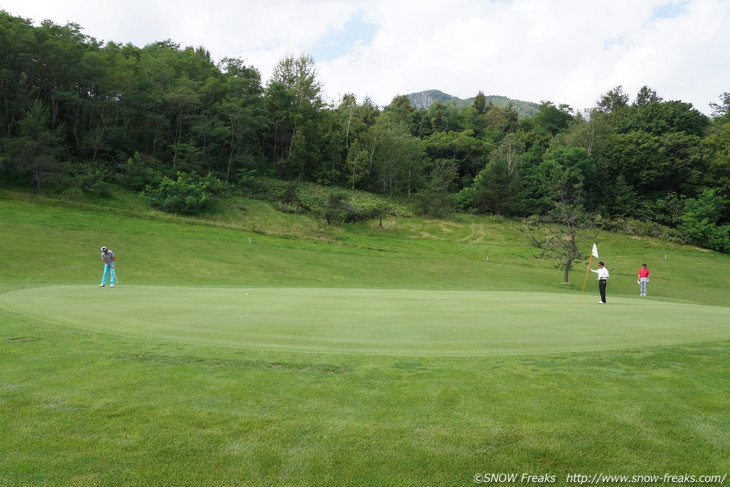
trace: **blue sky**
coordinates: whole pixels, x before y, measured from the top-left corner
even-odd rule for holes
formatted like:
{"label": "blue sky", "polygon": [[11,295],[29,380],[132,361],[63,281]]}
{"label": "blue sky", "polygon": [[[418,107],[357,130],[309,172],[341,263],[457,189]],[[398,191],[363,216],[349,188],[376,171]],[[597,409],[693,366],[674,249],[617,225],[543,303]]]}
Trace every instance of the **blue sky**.
{"label": "blue sky", "polygon": [[315,45],[308,50],[308,54],[312,55],[316,61],[321,62],[331,61],[346,55],[354,50],[357,45],[367,45],[371,44],[377,30],[378,26],[365,20],[362,12],[358,12],[341,27],[334,28],[328,33],[318,40]]}
{"label": "blue sky", "polygon": [[368,96],[378,105],[387,105],[396,96],[434,88],[464,99],[480,92],[535,102],[565,103],[577,110],[592,108],[600,96],[620,84],[632,98],[644,84],[655,90],[666,100],[682,100],[709,114],[709,105],[730,89],[730,0],[269,0],[263,1],[241,0],[128,0],[121,2],[106,0],[0,0],[0,9],[39,22],[47,18],[59,24],[76,22],[86,34],[101,40],[139,45],[169,39],[181,45],[205,46],[215,58],[236,57],[257,68],[266,83],[275,65],[286,55],[311,54],[315,59],[326,99],[335,103],[345,93],[354,93],[360,101]]}
{"label": "blue sky", "polygon": [[655,8],[653,13],[653,17],[658,19],[665,18],[674,18],[678,17],[687,13],[686,7],[688,2],[684,1],[678,2],[671,2],[671,1],[659,5]]}

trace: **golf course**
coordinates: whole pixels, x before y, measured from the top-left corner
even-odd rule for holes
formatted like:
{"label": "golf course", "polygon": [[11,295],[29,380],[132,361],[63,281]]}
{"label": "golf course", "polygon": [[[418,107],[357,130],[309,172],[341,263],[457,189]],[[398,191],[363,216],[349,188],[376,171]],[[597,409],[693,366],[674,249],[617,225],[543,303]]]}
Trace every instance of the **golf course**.
{"label": "golf course", "polygon": [[[727,287],[730,256],[697,247],[593,229],[583,237],[586,256],[594,242],[611,273],[606,304],[600,304],[594,273],[586,273],[587,259],[576,264],[567,285],[553,261],[535,258],[526,236],[542,231],[521,221],[465,214],[442,220],[395,216],[334,227],[308,215],[283,214],[264,201],[241,199],[236,206],[204,217],[180,217],[148,209],[139,195],[117,191],[111,199],[66,200],[15,189],[0,189],[0,460],[0,486],[351,486],[449,486],[514,483],[568,485],[576,483],[722,485],[730,474],[730,304]],[[117,286],[100,287],[100,246],[108,246],[117,255]],[[635,272],[645,262],[652,273],[647,297],[640,296]]]}

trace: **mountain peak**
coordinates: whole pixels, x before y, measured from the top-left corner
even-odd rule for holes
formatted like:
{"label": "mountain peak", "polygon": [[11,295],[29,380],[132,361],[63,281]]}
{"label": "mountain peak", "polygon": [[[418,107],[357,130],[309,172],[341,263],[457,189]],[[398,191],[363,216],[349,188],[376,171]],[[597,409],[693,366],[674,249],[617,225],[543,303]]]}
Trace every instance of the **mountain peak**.
{"label": "mountain peak", "polygon": [[[454,103],[457,107],[461,107],[473,104],[475,96],[464,100],[439,90],[433,89],[410,94],[406,95],[416,109],[428,109],[434,102],[449,103]],[[495,106],[503,108],[507,107],[510,103],[514,106],[521,117],[528,117],[534,115],[539,107],[537,103],[515,100],[503,96],[491,95],[486,97],[486,102]]]}
{"label": "mountain peak", "polygon": [[407,96],[415,108],[427,108],[436,101],[447,102],[451,100],[455,100],[459,101],[459,98],[434,89],[410,94]]}

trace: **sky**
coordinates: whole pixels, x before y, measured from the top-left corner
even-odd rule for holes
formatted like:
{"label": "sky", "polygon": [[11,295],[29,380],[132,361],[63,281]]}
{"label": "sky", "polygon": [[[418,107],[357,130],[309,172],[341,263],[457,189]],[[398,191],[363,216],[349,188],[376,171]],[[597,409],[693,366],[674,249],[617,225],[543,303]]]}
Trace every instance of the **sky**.
{"label": "sky", "polygon": [[326,101],[336,103],[344,94],[353,93],[361,103],[367,96],[378,106],[388,105],[395,96],[436,89],[460,98],[471,98],[479,92],[538,103],[567,104],[577,111],[594,107],[603,94],[620,85],[632,101],[645,84],[665,100],[681,100],[708,114],[724,92],[730,91],[730,0],[237,0],[124,0],[0,0],[0,9],[38,24],[45,19],[61,25],[71,22],[81,26],[83,33],[98,40],[141,46],[168,39],[182,46],[205,46],[216,61],[227,57],[240,59],[259,70],[265,85],[278,62],[286,56],[313,55]]}

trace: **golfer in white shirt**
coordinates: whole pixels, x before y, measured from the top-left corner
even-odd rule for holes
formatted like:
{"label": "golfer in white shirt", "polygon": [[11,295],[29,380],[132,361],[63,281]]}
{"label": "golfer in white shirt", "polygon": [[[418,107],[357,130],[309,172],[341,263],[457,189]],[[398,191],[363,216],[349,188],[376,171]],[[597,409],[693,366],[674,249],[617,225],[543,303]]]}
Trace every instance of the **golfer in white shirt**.
{"label": "golfer in white shirt", "polygon": [[609,277],[609,271],[605,267],[604,262],[598,262],[598,270],[588,269],[592,272],[597,274],[597,276],[601,298],[601,301],[599,301],[599,304],[606,304],[606,288],[607,280]]}

